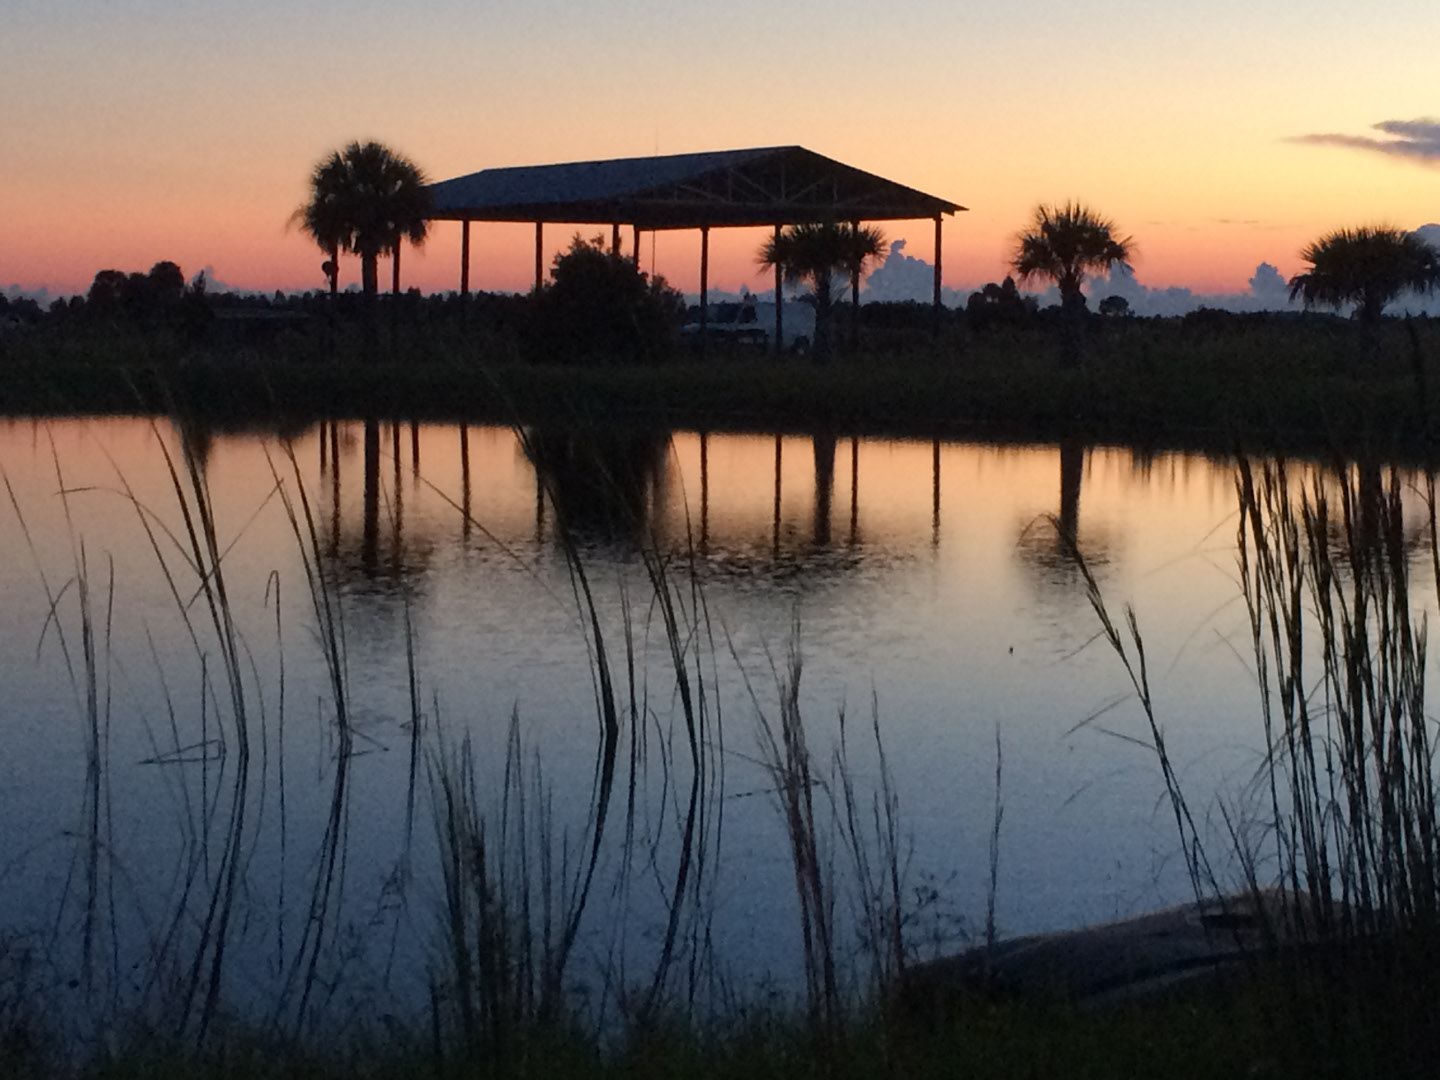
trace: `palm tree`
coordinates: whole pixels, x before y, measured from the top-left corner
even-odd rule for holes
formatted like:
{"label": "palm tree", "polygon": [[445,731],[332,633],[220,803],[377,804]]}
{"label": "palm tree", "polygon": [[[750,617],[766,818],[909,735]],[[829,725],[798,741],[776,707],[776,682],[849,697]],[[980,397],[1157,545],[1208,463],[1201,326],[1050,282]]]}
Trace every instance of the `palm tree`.
{"label": "palm tree", "polygon": [[1440,253],[1413,233],[1391,226],[1366,226],[1335,230],[1306,246],[1301,256],[1311,267],[1290,279],[1290,300],[1303,299],[1306,308],[1316,304],[1337,308],[1353,303],[1357,319],[1368,328],[1376,327],[1386,305],[1405,291],[1428,292],[1440,287]]}
{"label": "palm tree", "polygon": [[337,289],[339,251],[360,255],[362,263],[362,284],[367,301],[373,301],[378,291],[378,257],[396,253],[405,239],[418,246],[428,235],[431,201],[424,172],[409,159],[379,142],[354,142],[318,161],[311,173],[309,199],[291,216],[328,256],[327,270],[332,296]]}
{"label": "palm tree", "polygon": [[1053,281],[1059,289],[1066,324],[1065,363],[1073,365],[1079,362],[1081,321],[1087,306],[1082,287],[1087,274],[1108,272],[1116,263],[1128,267],[1134,251],[1133,238],[1117,238],[1115,224],[1084,204],[1068,202],[1061,206],[1038,205],[1028,226],[1017,235],[1011,265],[1022,282],[1040,278]]}
{"label": "palm tree", "polygon": [[793,285],[808,283],[814,292],[816,315],[815,359],[821,363],[828,358],[829,346],[828,324],[835,296],[835,279],[838,273],[847,277],[863,273],[868,263],[883,257],[890,245],[881,230],[873,226],[838,225],[826,223],[793,225],[767,239],[757,255],[757,261],[763,268],[772,269],[778,266],[786,283]]}
{"label": "palm tree", "polygon": [[1116,263],[1128,266],[1134,250],[1132,238],[1117,239],[1115,224],[1081,203],[1067,203],[1062,206],[1037,205],[1030,225],[1018,234],[1011,264],[1022,283],[1037,277],[1053,281],[1059,289],[1063,308],[1071,313],[1085,310],[1085,299],[1081,289],[1088,273],[1108,272]]}

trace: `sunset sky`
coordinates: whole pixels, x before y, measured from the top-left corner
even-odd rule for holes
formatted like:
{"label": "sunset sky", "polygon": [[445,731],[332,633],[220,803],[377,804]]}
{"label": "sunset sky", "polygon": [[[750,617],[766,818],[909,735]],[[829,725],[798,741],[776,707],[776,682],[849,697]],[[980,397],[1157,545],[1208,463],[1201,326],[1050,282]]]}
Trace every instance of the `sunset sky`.
{"label": "sunset sky", "polygon": [[[962,290],[1002,276],[1010,239],[1037,201],[1084,200],[1110,216],[1138,243],[1137,275],[1146,285],[1238,292],[1261,260],[1294,274],[1301,245],[1330,227],[1382,221],[1410,228],[1440,219],[1440,122],[1378,130],[1376,124],[1440,116],[1440,5],[1431,0],[1390,0],[1363,11],[1339,0],[1197,0],[1184,6],[1133,0],[961,4],[931,0],[678,4],[671,0],[433,0],[429,3],[317,0],[7,0],[0,22],[0,285],[82,291],[99,268],[142,269],[171,258],[189,275],[208,265],[223,285],[270,290],[322,287],[319,252],[287,224],[315,159],[353,138],[380,138],[409,155],[436,180],[497,166],[795,143],[972,208],[946,224],[945,284]],[[474,234],[473,287],[524,290],[533,271],[529,226],[478,226]],[[458,281],[458,225],[440,222],[425,250],[406,259],[406,284],[452,289]],[[756,234],[735,232],[713,240],[712,282],[717,288],[766,287],[753,262]],[[696,288],[699,236],[675,233],[644,247],[644,264],[684,288]],[[887,225],[911,256],[932,257],[929,223]],[[347,258],[341,282],[358,280],[357,260]],[[574,231],[550,226],[557,247]]]}

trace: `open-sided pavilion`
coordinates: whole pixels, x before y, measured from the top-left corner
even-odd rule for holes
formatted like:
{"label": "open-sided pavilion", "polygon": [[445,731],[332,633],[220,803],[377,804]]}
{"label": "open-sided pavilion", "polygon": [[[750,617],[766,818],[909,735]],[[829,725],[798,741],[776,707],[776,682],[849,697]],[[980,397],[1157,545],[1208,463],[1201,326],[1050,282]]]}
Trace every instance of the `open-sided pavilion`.
{"label": "open-sided pavilion", "polygon": [[[933,219],[935,240],[933,303],[938,316],[941,300],[942,218],[967,208],[796,146],[784,146],[575,163],[488,169],[431,185],[433,219],[461,222],[460,293],[469,295],[471,222],[533,223],[535,227],[535,288],[544,282],[543,234],[546,223],[611,226],[612,250],[619,253],[622,226],[632,228],[637,267],[642,231],[700,230],[700,285],[702,336],[708,301],[709,232],[713,228],[771,226],[777,235],[783,226],[806,223],[849,223]],[[776,348],[782,339],[781,272],[776,268]],[[858,304],[859,274],[851,279],[852,302]]]}

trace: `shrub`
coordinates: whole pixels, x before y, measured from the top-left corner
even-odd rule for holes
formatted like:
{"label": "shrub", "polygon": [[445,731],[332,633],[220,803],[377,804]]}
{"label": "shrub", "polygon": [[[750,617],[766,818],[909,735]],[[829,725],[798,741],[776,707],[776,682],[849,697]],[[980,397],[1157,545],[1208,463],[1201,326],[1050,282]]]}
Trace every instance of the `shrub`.
{"label": "shrub", "polygon": [[683,297],[660,277],[650,279],[628,259],[606,251],[601,236],[588,241],[576,234],[568,250],[556,256],[550,282],[535,297],[526,353],[532,360],[550,362],[657,362],[672,355],[684,309]]}

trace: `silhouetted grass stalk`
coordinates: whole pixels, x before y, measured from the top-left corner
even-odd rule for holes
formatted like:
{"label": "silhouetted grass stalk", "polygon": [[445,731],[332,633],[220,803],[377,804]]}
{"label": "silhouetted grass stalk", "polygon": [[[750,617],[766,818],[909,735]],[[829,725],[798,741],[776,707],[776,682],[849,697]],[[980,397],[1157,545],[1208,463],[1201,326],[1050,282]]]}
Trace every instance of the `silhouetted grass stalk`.
{"label": "silhouetted grass stalk", "polygon": [[1074,536],[1054,517],[1050,522],[1085,582],[1087,599],[1100,623],[1100,635],[1117,657],[1143,712],[1152,749],[1161,772],[1168,803],[1182,848],[1188,880],[1197,903],[1221,892],[1219,880],[1206,852],[1204,841],[1170,755],[1166,737],[1154,705],[1143,639],[1134,610],[1126,605],[1123,634],[1108,609],[1103,593]]}
{"label": "silhouetted grass stalk", "polygon": [[835,890],[832,862],[823,839],[821,819],[815,813],[815,792],[822,780],[815,776],[800,704],[800,683],[803,670],[798,620],[793,626],[785,670],[777,675],[778,713],[774,722],[756,704],[761,761],[767,771],[786,830],[799,915],[808,1012],[814,1035],[826,1045],[840,1025],[842,1003],[836,963]]}

